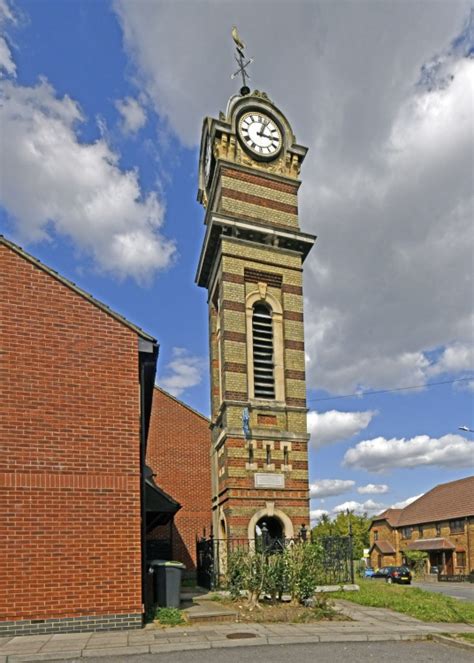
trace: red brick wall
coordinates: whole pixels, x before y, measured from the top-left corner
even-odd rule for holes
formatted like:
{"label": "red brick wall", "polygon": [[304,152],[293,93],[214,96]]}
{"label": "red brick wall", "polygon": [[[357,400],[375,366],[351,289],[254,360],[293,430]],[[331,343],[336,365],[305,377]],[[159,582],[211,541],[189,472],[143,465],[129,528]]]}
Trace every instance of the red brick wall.
{"label": "red brick wall", "polygon": [[137,335],[65,285],[6,246],[0,245],[0,620],[42,619],[94,615],[118,615],[141,612],[139,407]]}
{"label": "red brick wall", "polygon": [[147,452],[147,463],[156,475],[155,482],[183,506],[175,516],[173,536],[173,558],[183,562],[189,571],[195,569],[195,542],[197,534],[202,534],[204,528],[210,534],[211,514],[210,433],[208,420],[190,409],[160,389],[155,389]]}

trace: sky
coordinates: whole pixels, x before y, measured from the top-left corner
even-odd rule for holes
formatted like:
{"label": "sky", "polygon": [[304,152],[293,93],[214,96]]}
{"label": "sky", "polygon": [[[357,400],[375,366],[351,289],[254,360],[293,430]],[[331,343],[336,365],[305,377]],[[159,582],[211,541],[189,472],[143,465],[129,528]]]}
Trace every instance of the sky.
{"label": "sky", "polygon": [[408,502],[436,485],[473,474],[474,433],[459,430],[460,425],[474,429],[473,261],[474,87],[474,8],[469,1],[387,1],[165,0],[0,0],[0,232],[156,337],[160,343],[157,383],[199,411],[209,415],[208,339],[206,293],[193,282],[204,233],[204,210],[196,201],[199,139],[203,116],[217,116],[240,85],[230,77],[235,68],[230,30],[235,23],[253,59],[250,86],[265,91],[290,120],[298,142],[310,148],[302,169],[299,199],[301,229],[319,236],[304,268],[311,510],[313,520],[348,509],[370,515]]}

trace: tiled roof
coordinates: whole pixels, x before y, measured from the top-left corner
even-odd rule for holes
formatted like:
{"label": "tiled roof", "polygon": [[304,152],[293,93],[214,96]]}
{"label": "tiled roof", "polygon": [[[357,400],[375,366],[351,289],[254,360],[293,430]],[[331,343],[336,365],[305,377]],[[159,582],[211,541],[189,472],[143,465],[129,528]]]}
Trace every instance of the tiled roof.
{"label": "tiled roof", "polygon": [[406,547],[407,550],[425,551],[446,550],[454,550],[455,546],[448,540],[444,538],[437,538],[433,539],[419,539],[415,541],[411,541]]}
{"label": "tiled roof", "polygon": [[396,526],[403,526],[461,518],[474,515],[474,475],[465,478],[436,486],[403,509]]}
{"label": "tiled roof", "polygon": [[401,509],[389,508],[380,514],[372,518],[372,522],[374,523],[381,520],[386,520],[390,526],[394,527],[398,525],[398,521],[401,514],[403,510]]}
{"label": "tiled roof", "polygon": [[0,243],[8,247],[16,253],[66,286],[119,322],[129,328],[142,338],[150,342],[156,343],[156,339],[102,302],[98,300],[71,281],[43,263],[38,259],[2,235],[0,235]]}
{"label": "tiled roof", "polygon": [[394,548],[391,543],[385,540],[381,540],[379,541],[375,541],[371,549],[371,550],[375,547],[383,554],[393,554],[396,552]]}

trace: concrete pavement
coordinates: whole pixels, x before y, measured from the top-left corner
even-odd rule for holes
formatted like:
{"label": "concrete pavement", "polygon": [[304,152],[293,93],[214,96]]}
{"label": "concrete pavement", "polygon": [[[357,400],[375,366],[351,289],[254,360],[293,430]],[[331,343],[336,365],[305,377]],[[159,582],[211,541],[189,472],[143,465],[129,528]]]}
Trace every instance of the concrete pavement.
{"label": "concrete pavement", "polygon": [[22,663],[38,661],[64,661],[82,658],[112,657],[153,654],[190,650],[232,648],[236,647],[341,642],[373,642],[419,640],[426,639],[434,634],[465,632],[474,632],[474,626],[462,624],[436,624],[423,622],[390,610],[361,606],[344,601],[336,601],[337,608],[352,621],[318,622],[307,624],[244,624],[238,623],[190,625],[171,628],[161,628],[151,625],[142,630],[26,636],[0,639],[0,663]]}

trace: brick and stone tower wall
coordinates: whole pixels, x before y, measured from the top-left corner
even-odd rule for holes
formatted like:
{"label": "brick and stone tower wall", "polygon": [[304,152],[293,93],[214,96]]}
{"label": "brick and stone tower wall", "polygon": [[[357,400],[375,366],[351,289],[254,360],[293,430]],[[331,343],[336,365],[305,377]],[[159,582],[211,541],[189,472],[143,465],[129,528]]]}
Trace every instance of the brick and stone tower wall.
{"label": "brick and stone tower wall", "polygon": [[206,208],[206,232],[197,275],[197,284],[208,289],[211,376],[212,482],[214,535],[221,539],[253,539],[265,521],[271,536],[290,538],[297,535],[302,525],[309,525],[308,478],[302,265],[316,238],[299,229],[297,197],[300,167],[307,149],[297,144],[288,121],[264,93],[255,93],[231,98],[226,113],[221,113],[219,119],[205,118],[202,135],[198,199]]}

